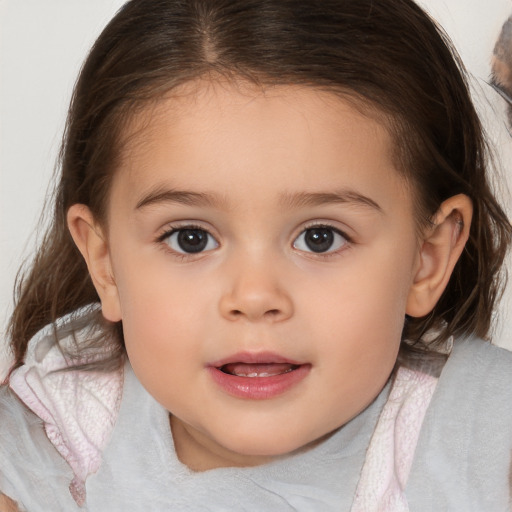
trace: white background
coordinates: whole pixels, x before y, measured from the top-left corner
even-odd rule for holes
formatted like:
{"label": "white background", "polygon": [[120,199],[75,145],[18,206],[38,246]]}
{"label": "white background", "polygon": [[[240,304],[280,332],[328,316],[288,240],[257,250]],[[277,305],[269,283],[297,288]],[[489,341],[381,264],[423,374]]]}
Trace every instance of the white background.
{"label": "white background", "polygon": [[[12,289],[17,268],[23,259],[30,255],[33,248],[49,182],[53,172],[68,104],[74,82],[81,64],[89,48],[103,27],[122,4],[124,0],[0,0],[0,350],[5,344],[5,326],[12,309]],[[492,50],[502,25],[512,12],[511,0],[422,0],[421,2],[445,28],[450,35],[473,76],[476,100],[481,109],[491,135],[502,155],[504,175],[512,162],[512,142],[504,126],[503,102],[485,83],[489,76]],[[497,328],[494,342],[512,348],[512,318],[507,318],[508,305],[505,301],[500,310],[500,321]],[[0,375],[6,366],[8,357],[0,355]],[[501,179],[503,189],[505,180]]]}

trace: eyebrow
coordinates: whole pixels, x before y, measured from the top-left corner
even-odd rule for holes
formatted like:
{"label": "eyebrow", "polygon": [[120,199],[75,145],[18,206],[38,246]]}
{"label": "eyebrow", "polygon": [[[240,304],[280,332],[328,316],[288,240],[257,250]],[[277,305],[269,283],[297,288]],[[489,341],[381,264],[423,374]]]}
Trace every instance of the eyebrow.
{"label": "eyebrow", "polygon": [[219,198],[210,194],[181,190],[158,188],[151,191],[145,195],[137,202],[136,209],[141,209],[155,204],[172,202],[190,206],[215,206],[222,202]]}
{"label": "eyebrow", "polygon": [[[343,190],[335,192],[315,192],[283,193],[280,198],[285,207],[291,209],[325,205],[326,204],[351,204],[366,207],[375,210],[380,213],[383,213],[381,206],[371,198],[352,190]],[[164,203],[176,203],[191,206],[200,206],[217,207],[225,203],[224,199],[214,194],[172,189],[157,188],[143,196],[137,203],[136,208],[138,210],[152,205]]]}
{"label": "eyebrow", "polygon": [[296,194],[284,194],[282,197],[289,208],[297,208],[309,206],[320,206],[326,204],[352,204],[367,207],[383,213],[383,210],[379,204],[372,199],[364,195],[352,190],[343,190],[335,192],[300,193]]}

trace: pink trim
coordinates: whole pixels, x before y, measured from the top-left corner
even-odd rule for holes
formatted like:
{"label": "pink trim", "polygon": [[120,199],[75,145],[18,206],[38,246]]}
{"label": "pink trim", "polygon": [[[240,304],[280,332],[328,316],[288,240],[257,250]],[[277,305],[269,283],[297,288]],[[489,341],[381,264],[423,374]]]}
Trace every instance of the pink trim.
{"label": "pink trim", "polygon": [[[44,329],[30,341],[24,365],[13,372],[10,378],[10,387],[18,396],[43,422],[47,437],[70,466],[75,476],[70,485],[70,491],[77,504],[81,506],[85,503],[85,482],[88,476],[98,470],[102,461],[102,453],[112,433],[121,401],[123,381],[123,369],[107,373],[94,371],[64,370],[70,365],[59,346],[53,342],[53,330]],[[75,331],[74,335],[78,339],[91,335],[91,326],[79,331]],[[60,341],[61,347],[65,348],[67,344],[76,343],[72,334]],[[97,353],[95,357],[84,357],[77,363],[82,364],[95,361],[102,355]]]}
{"label": "pink trim", "polygon": [[421,428],[427,410],[436,387],[438,379],[420,372],[401,367],[398,371],[387,402],[380,416],[369,446],[354,500],[351,512],[408,512],[409,508],[405,494],[405,490]]}

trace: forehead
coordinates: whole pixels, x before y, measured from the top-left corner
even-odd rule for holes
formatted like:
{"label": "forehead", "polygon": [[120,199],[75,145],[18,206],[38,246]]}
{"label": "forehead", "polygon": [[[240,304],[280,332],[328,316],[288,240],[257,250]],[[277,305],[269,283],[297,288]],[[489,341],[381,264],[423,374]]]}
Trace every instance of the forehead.
{"label": "forehead", "polygon": [[202,191],[211,189],[220,192],[229,192],[226,188],[245,183],[250,188],[282,193],[309,190],[317,184],[320,192],[342,186],[344,180],[356,185],[358,176],[367,178],[365,187],[382,196],[375,178],[390,179],[402,188],[404,184],[395,168],[393,140],[381,116],[369,108],[363,108],[352,98],[348,99],[334,93],[310,87],[286,85],[270,87],[260,87],[252,84],[201,80],[182,86],[157,103],[133,117],[127,126],[124,135],[121,164],[114,178],[113,191],[136,204],[143,193],[159,187]]}

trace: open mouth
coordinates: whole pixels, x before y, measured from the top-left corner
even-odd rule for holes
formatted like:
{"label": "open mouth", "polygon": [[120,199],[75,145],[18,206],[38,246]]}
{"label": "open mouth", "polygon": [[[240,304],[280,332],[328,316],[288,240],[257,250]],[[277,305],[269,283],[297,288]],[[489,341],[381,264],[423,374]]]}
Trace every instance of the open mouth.
{"label": "open mouth", "polygon": [[236,362],[222,365],[219,370],[226,374],[241,377],[255,378],[272,377],[285,374],[294,371],[301,366],[297,364],[285,363],[250,363]]}
{"label": "open mouth", "polygon": [[270,352],[251,353],[241,352],[209,364],[206,367],[211,377],[218,387],[229,394],[238,398],[254,400],[262,400],[274,398],[293,388],[306,378],[312,368],[312,364],[289,359],[278,354]]}

